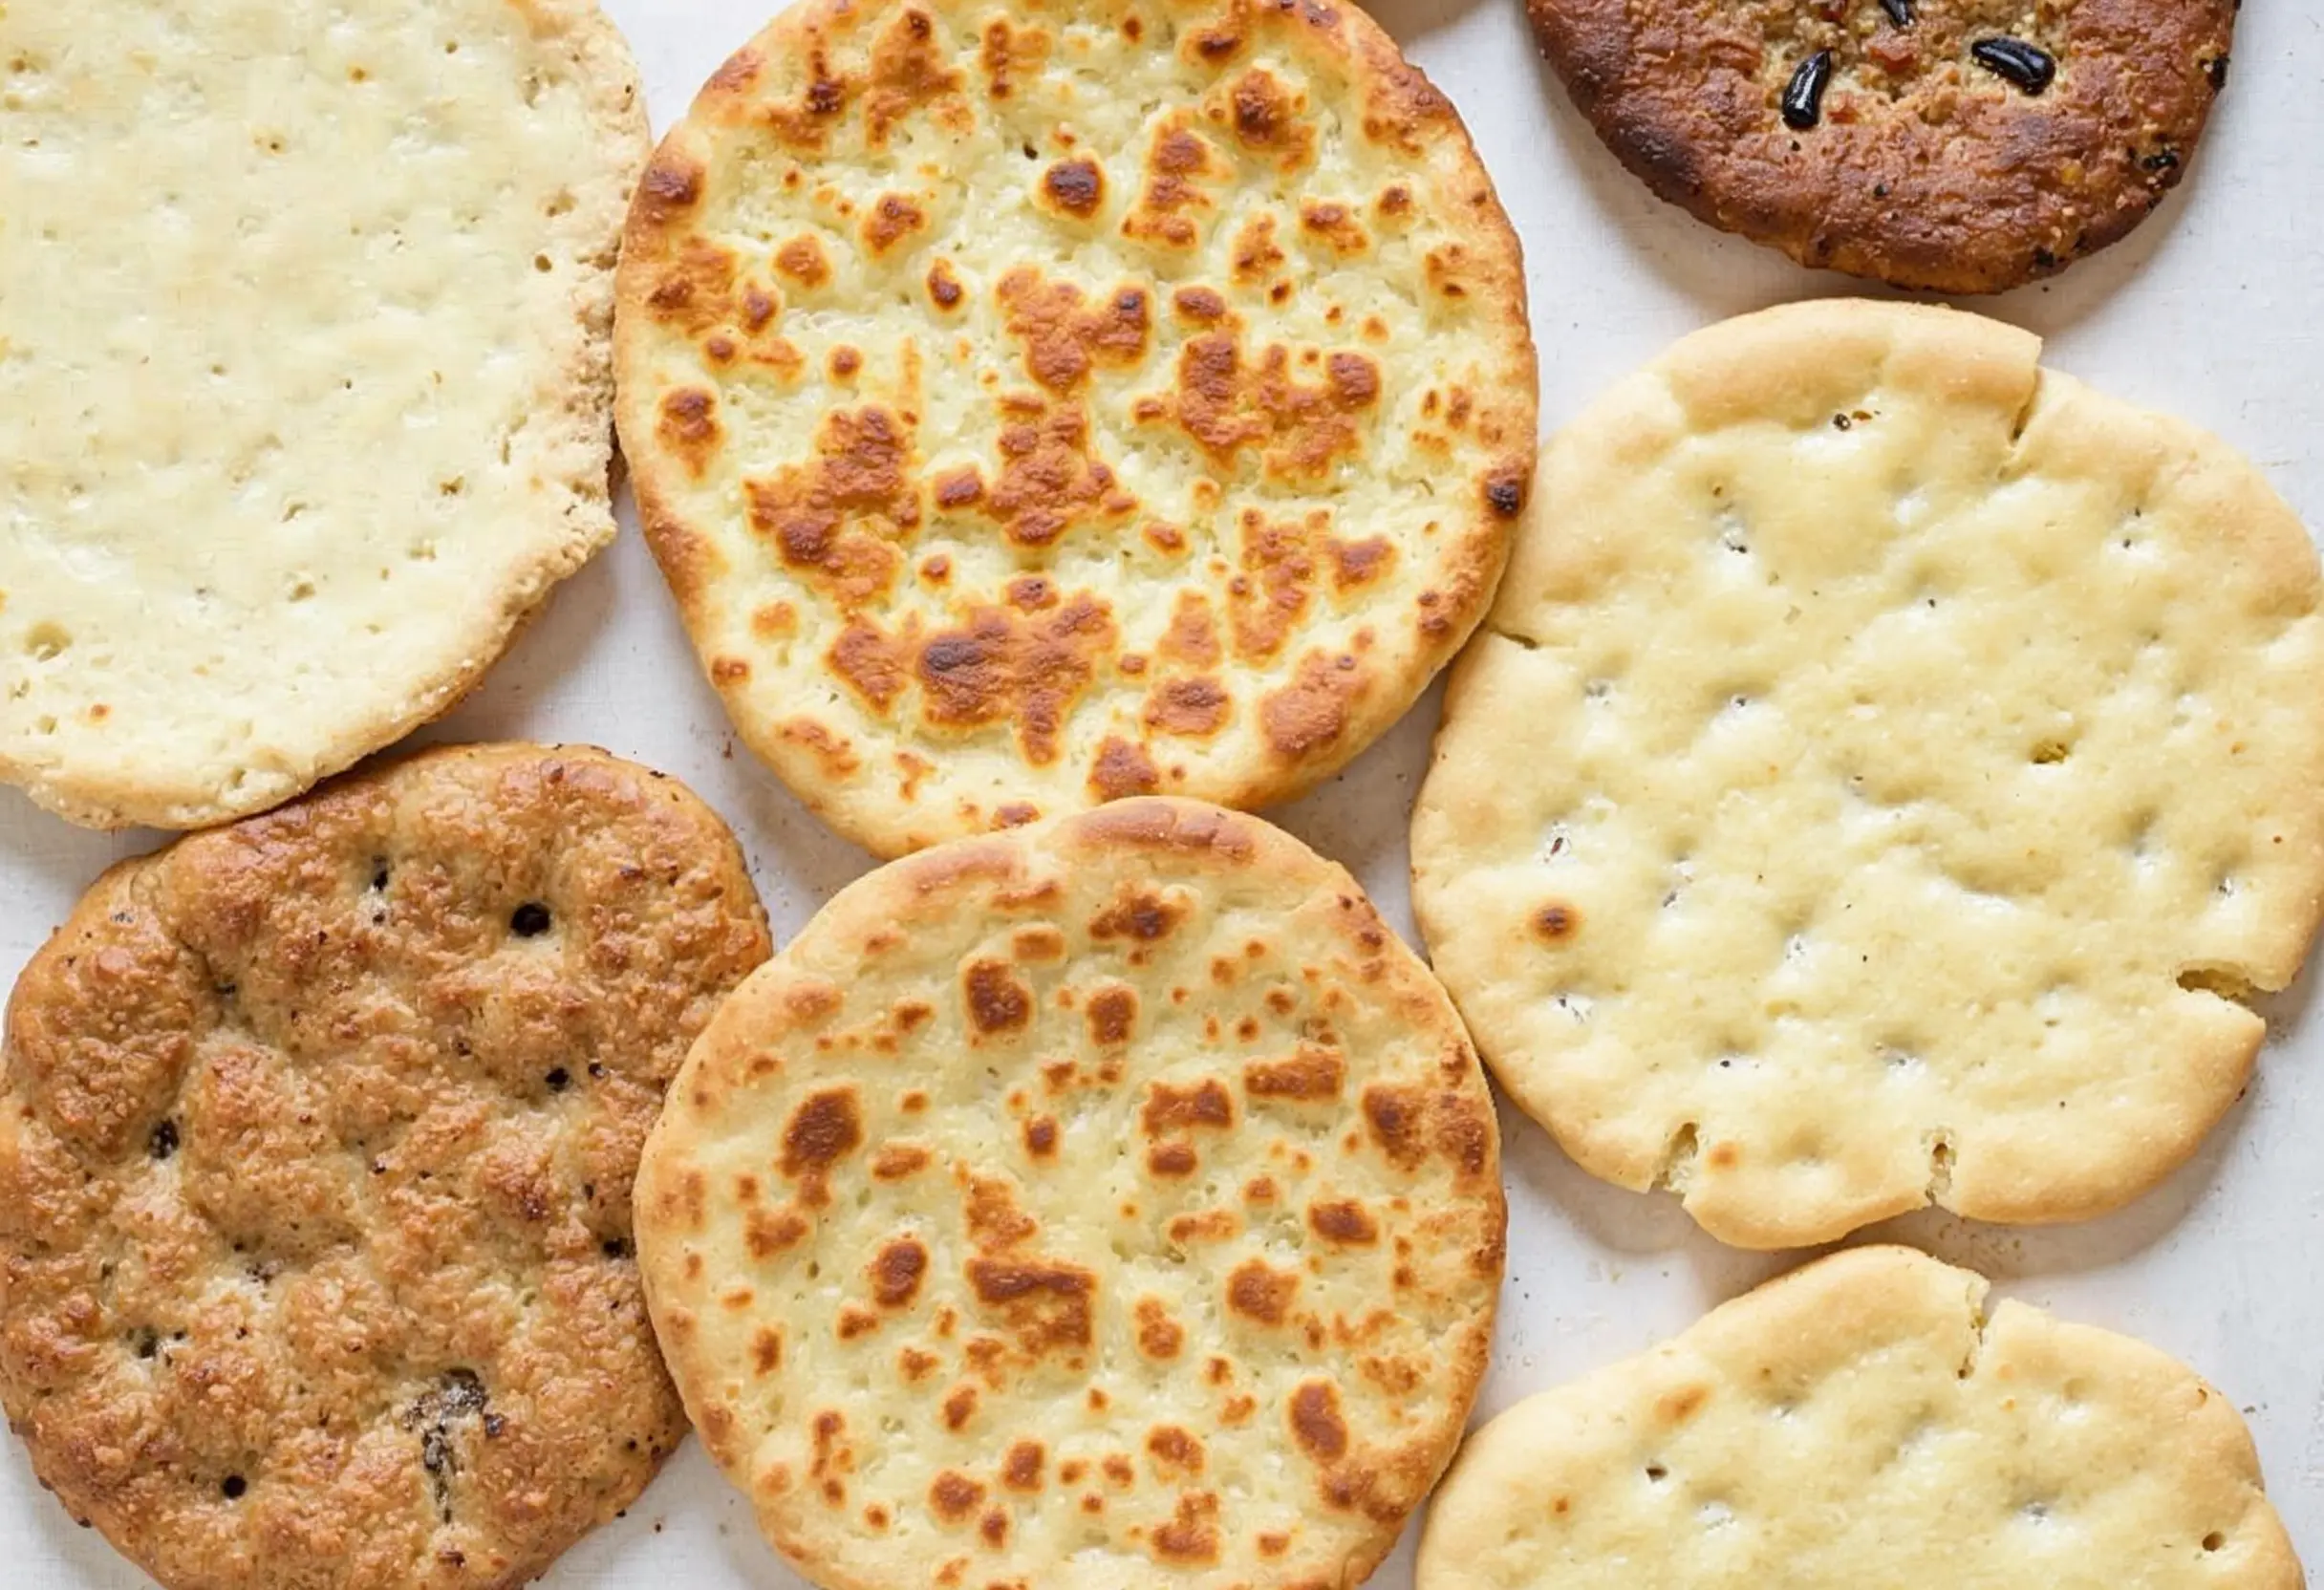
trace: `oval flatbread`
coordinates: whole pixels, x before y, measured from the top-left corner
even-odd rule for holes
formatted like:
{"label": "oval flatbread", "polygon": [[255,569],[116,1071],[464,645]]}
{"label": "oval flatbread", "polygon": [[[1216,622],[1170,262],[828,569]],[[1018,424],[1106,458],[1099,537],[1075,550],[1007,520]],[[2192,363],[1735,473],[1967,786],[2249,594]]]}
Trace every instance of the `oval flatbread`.
{"label": "oval flatbread", "polygon": [[1713,1235],[1750,1246],[1809,1245],[1932,1200],[1974,1218],[2026,1223],[2090,1216],[2134,1196],[2184,1160],[2244,1087],[2266,1027],[2245,1001],[2296,975],[2324,898],[2324,637],[2317,556],[2300,524],[2248,462],[2212,438],[2039,368],[2034,337],[1957,312],[1844,301],[1789,307],[1702,331],[1593,404],[1546,452],[1539,499],[1484,635],[1457,669],[1413,829],[1415,906],[1436,964],[1500,1080],[1589,1171],[1634,1189],[1668,1183]]}
{"label": "oval flatbread", "polygon": [[685,1429],[647,1319],[630,1232],[634,1168],[668,1081],[721,999],[768,955],[767,930],[735,843],[720,821],[678,784],[590,749],[492,744],[443,749],[346,779],[283,810],[195,837],[105,873],[23,975],[9,1006],[0,1098],[0,1399],[43,1484],[168,1590],[493,1590],[536,1579],[565,1548],[635,1500]]}
{"label": "oval flatbread", "polygon": [[445,710],[481,677],[528,613],[614,532],[608,494],[612,267],[630,189],[647,152],[644,113],[628,50],[592,0],[423,0],[334,12],[226,0],[170,0],[104,10],[33,3],[0,11],[0,778],[53,810],[91,826],[203,827],[276,805]]}
{"label": "oval flatbread", "polygon": [[1517,245],[1452,108],[1353,7],[1227,0],[1099,0],[1063,10],[975,0],[810,0],[788,11],[721,69],[656,158],[634,208],[620,285],[618,416],[647,530],[710,676],[745,741],[836,828],[883,854],[1151,791],[1252,806],[1295,795],[1345,763],[1402,714],[1484,611],[1536,451],[1535,370]]}
{"label": "oval flatbread", "polygon": [[1452,1453],[1484,1367],[1502,1262],[1504,1216],[1494,1116],[1482,1073],[1440,988],[1387,929],[1348,875],[1266,824],[1193,803],[1142,799],[1015,834],[959,841],[878,870],[844,892],[727,1004],[689,1058],[640,1169],[639,1244],[655,1321],[693,1419],[775,1546],[825,1590],[936,1590],[1004,1583],[1117,1590],[1355,1584],[1373,1569]]}
{"label": "oval flatbread", "polygon": [[2281,1520],[2265,1496],[2252,1442],[2230,1402],[2185,1366],[2147,1344],[2008,1300],[1985,1313],[1986,1280],[1903,1248],[1869,1248],[1824,1258],[1725,1305],[1654,1351],[1518,1404],[1472,1436],[1432,1505],[1417,1563],[1416,1590],[1847,1590],[1932,1584],[2018,1590],[2298,1590],[2304,1577]]}

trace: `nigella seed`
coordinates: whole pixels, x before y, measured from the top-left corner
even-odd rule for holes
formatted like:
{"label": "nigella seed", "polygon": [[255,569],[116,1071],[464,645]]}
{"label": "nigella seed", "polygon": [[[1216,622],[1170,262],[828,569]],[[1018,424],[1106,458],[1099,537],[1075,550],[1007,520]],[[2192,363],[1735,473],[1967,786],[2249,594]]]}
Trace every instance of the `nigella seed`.
{"label": "nigella seed", "polygon": [[548,932],[551,924],[551,915],[547,907],[537,902],[525,902],[517,907],[511,916],[511,931],[519,937],[535,937]]}
{"label": "nigella seed", "polygon": [[1882,8],[1893,25],[1900,29],[1909,28],[1914,20],[1914,16],[1911,0],[1881,0]]}
{"label": "nigella seed", "polygon": [[2037,47],[2014,38],[1995,37],[1978,40],[1972,44],[1970,54],[1976,63],[2009,81],[2029,96],[2040,95],[2055,77],[2055,64],[2051,55]]}
{"label": "nigella seed", "polygon": [[1821,113],[1821,102],[1832,72],[1833,58],[1829,50],[1816,52],[1796,69],[1783,94],[1780,106],[1782,118],[1787,125],[1797,130],[1806,130],[1818,125]]}

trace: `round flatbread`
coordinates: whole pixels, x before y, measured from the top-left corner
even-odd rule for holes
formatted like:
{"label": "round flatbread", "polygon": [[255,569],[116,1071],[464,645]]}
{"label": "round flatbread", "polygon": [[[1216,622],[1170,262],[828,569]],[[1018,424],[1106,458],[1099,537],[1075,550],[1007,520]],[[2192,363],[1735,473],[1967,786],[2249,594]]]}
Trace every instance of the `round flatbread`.
{"label": "round flatbread", "polygon": [[1697,333],[1592,405],[1546,452],[1539,500],[1484,636],[1457,669],[1413,830],[1415,905],[1436,964],[1500,1080],[1589,1171],[1635,1189],[1666,1182],[1715,1236],[1753,1247],[1812,1244],[1931,1200],[1978,1219],[2025,1222],[2087,1217],[2127,1200],[2182,1162],[2243,1089],[2266,1026],[2244,1001],[2295,976],[2324,903],[2324,637],[2317,556],[2300,524],[2248,462],[2213,438],[2038,368],[2034,337],[1957,311],[1829,301],[1768,312]]}
{"label": "round flatbread", "polygon": [[649,1327],[630,1237],[634,1168],[666,1084],[719,1000],[769,953],[765,925],[732,837],[681,785],[594,751],[513,745],[446,749],[343,781],[285,810],[195,838],[107,872],[25,973],[9,1006],[0,1123],[0,1398],[44,1485],[169,1590],[443,1590],[521,1584],[638,1495],[685,1428]]}
{"label": "round flatbread", "polygon": [[1011,835],[960,841],[879,870],[844,892],[723,1009],[690,1057],[647,1150],[637,1193],[640,1252],[655,1321],[694,1422],[776,1547],[825,1590],[936,1590],[1001,1584],[1128,1590],[1354,1585],[1372,1570],[1452,1454],[1485,1365],[1501,1267],[1504,1222],[1496,1124],[1483,1077],[1442,989],[1387,930],[1349,875],[1267,825],[1194,803],[1141,799]]}
{"label": "round flatbread", "polygon": [[1728,1304],[1652,1352],[1517,1405],[1471,1438],[1432,1506],[1417,1562],[1416,1590],[1863,1590],[1863,1586],[1973,1585],[1988,1590],[2299,1590],[2303,1574],[2282,1522],[2264,1495],[2253,1444],[2230,1402],[2184,1365],[2141,1343],[2008,1300],[1985,1314],[1985,1279],[1901,1248],[1868,1248],[1826,1257]]}
{"label": "round flatbread", "polygon": [[979,0],[807,0],[725,64],[656,158],[634,208],[620,287],[618,416],[647,529],[709,674],[746,742],[837,829],[882,854],[1151,791],[1250,806],[1290,797],[1340,767],[1402,714],[1483,612],[1527,489],[1536,443],[1535,372],[1517,245],[1452,108],[1353,7],[1224,0],[1095,0],[1060,11]]}
{"label": "round flatbread", "polygon": [[2041,8],[1985,0],[1883,0],[1836,5],[1789,0],[1693,0],[1642,7],[1620,0],[1526,0],[1543,49],[1600,138],[1662,199],[1805,263],[1933,291],[1990,293],[2045,276],[2120,239],[2144,219],[2184,174],[2226,79],[2237,0],[2078,0]]}
{"label": "round flatbread", "polygon": [[90,826],[203,827],[278,804],[445,710],[481,677],[528,613],[614,532],[608,496],[612,269],[628,195],[647,151],[643,108],[628,49],[591,0],[418,0],[335,12],[235,0],[161,0],[103,10],[35,2],[0,10],[0,777],[53,810]]}

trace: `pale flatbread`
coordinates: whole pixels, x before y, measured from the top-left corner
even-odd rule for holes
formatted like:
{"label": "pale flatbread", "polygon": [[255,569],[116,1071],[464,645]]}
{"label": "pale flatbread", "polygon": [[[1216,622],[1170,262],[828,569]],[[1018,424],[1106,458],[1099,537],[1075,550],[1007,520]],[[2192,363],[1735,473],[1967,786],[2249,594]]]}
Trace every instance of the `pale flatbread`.
{"label": "pale flatbread", "polygon": [[691,1054],[647,1150],[637,1192],[640,1252],[655,1321],[692,1419],[777,1548],[827,1590],[952,1590],[1011,1584],[1097,1590],[1354,1585],[1378,1562],[1452,1452],[1485,1364],[1502,1263],[1503,1211],[1495,1120],[1482,1073],[1441,990],[1344,872],[1264,823],[1193,803],[1142,799],[1011,835],[960,841],[876,871],[844,892],[727,1004]]}
{"label": "pale flatbread", "polygon": [[628,193],[645,157],[645,116],[629,51],[592,0],[421,0],[332,10],[232,0],[88,6],[36,2],[0,7],[0,776],[53,810],[92,826],[197,827],[273,806],[446,709],[491,665],[526,615],[613,533],[608,495],[612,269]]}
{"label": "pale flatbread", "polygon": [[1713,1235],[1754,1247],[1814,1243],[1932,1200],[1983,1220],[2047,1221],[2093,1215],[2148,1188],[2185,1157],[2244,1087],[2265,1027],[2242,1000],[2295,976],[2324,894],[2324,641],[2317,556],[2294,516],[2247,462],[2206,435],[2039,369],[2033,336],[1957,312],[1840,301],[1775,310],[1700,332],[1598,401],[1548,448],[1537,505],[1484,636],[1458,668],[1413,830],[1415,905],[1437,965],[1504,1085],[1588,1171],[1630,1188],[1668,1183]]}
{"label": "pale flatbread", "polygon": [[978,0],[807,0],[725,64],[656,157],[632,214],[617,329],[620,426],[649,535],[712,679],[746,742],[835,827],[883,855],[1142,792],[1194,796],[1246,807],[1290,797],[1340,767],[1401,715],[1482,615],[1526,492],[1536,449],[1535,370],[1517,245],[1452,108],[1353,6],[1226,0],[1094,0],[1065,9]]}
{"label": "pale flatbread", "polygon": [[1471,1438],[1432,1506],[1417,1562],[1417,1590],[2298,1590],[2303,1575],[2280,1518],[2265,1497],[2250,1438],[2229,1401],[2175,1360],[2141,1343],[2007,1300],[1984,1315],[1985,1279],[1904,1249],[1874,1247],[1827,1257],[1724,1306],[1661,1348],[1515,1406]]}

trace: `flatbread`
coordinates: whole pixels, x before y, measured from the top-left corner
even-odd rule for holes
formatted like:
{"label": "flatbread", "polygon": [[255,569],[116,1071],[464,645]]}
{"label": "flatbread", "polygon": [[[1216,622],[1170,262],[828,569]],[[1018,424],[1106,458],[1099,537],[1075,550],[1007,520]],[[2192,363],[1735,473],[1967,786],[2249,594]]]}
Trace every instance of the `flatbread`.
{"label": "flatbread", "polygon": [[1809,1244],[1930,1201],[1984,1220],[2083,1218],[2124,1202],[2181,1163],[2246,1085],[2265,1024],[2243,1001],[2294,978],[2324,905],[2324,638],[2317,557],[2299,523],[2248,462],[2212,438],[2037,368],[2034,337],[1958,312],[1840,301],[1770,311],[1698,333],[1592,405],[1546,452],[1540,495],[1484,637],[1458,668],[1413,830],[1415,905],[1435,961],[1499,1079],[1589,1171],[1633,1189],[1666,1182],[1714,1236],[1752,1247]]}
{"label": "flatbread", "polygon": [[84,825],[198,827],[276,805],[450,707],[496,659],[525,617],[614,532],[608,495],[612,269],[628,195],[647,153],[644,111],[628,48],[591,0],[419,0],[334,11],[238,0],[158,0],[100,8],[33,3],[0,8],[0,779]]}
{"label": "flatbread", "polygon": [[0,1399],[43,1484],[168,1590],[447,1590],[519,1585],[638,1496],[685,1427],[651,1332],[631,1244],[631,1180],[665,1085],[720,999],[769,953],[765,924],[732,836],[678,784],[590,749],[501,745],[446,748],[341,781],[284,810],[194,838],[105,873],[24,974],[10,1003],[0,1100]]}
{"label": "flatbread", "polygon": [[2186,172],[2227,80],[2238,0],[2081,0],[2032,7],[2010,0],[1886,0],[1836,6],[1794,0],[1526,0],[1539,43],[1581,111],[1614,155],[1658,195],[1716,226],[1777,247],[1798,261],[1920,290],[1955,293],[2000,291],[2051,274],[2120,240],[2154,211]]}
{"label": "flatbread", "polygon": [[2175,1360],[2141,1343],[2007,1300],[1985,1314],[1986,1280],[1903,1248],[1870,1248],[1826,1257],[1726,1305],[1656,1350],[1515,1406],[1471,1438],[1433,1504],[1417,1561],[1416,1590],[1871,1590],[1939,1585],[1992,1590],[2295,1590],[2305,1581],[2281,1520],[2263,1493],[2253,1444],[2229,1401]]}
{"label": "flatbread", "polygon": [[1341,1587],[1371,1572],[1452,1454],[1485,1365],[1504,1250],[1496,1128],[1482,1072],[1440,987],[1384,926],[1348,874],[1265,824],[1194,803],[1141,799],[1006,836],[959,841],[880,870],[845,891],[724,1008],[689,1058],[647,1150],[637,1192],[640,1253],[655,1321],[692,1418],[772,1543],[825,1590],[945,1590],[991,1585]]}
{"label": "flatbread", "polygon": [[1527,488],[1536,446],[1535,371],[1517,245],[1452,108],[1354,7],[1235,0],[1094,0],[1065,8],[976,0],[807,0],[726,63],[656,158],[634,210],[620,284],[618,416],[647,529],[708,673],[745,741],[837,829],[882,854],[1152,791],[1253,806],[1293,796],[1343,765],[1403,713],[1484,612]]}

